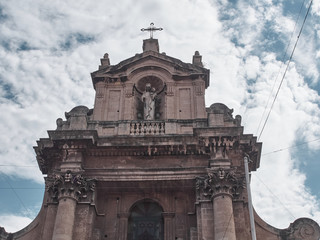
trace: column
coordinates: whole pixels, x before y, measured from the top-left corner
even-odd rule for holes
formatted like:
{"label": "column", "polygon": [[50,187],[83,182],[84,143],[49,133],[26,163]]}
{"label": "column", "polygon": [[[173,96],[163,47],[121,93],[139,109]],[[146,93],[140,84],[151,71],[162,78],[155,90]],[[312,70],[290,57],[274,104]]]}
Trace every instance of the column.
{"label": "column", "polygon": [[73,240],[73,232],[75,221],[75,217],[77,202],[83,200],[87,202],[89,198],[93,199],[94,189],[95,184],[93,179],[87,179],[83,177],[80,173],[75,174],[68,170],[64,173],[56,173],[49,177],[48,177],[47,181],[48,199],[51,203],[58,203],[57,210],[53,230],[52,240]]}
{"label": "column", "polygon": [[75,215],[75,211],[77,202],[75,198],[69,197],[61,197],[59,200],[58,210],[57,212],[56,219],[54,227],[53,236],[52,240],[72,240],[73,234],[73,230]]}
{"label": "column", "polygon": [[230,240],[236,240],[235,227],[233,212],[232,200],[232,196],[227,194],[222,194],[215,196],[213,200],[214,222],[214,234],[215,238],[213,239],[221,240],[219,239]]}
{"label": "column", "polygon": [[[236,240],[235,224],[234,220],[233,211],[233,195],[239,195],[240,188],[243,188],[243,179],[238,177],[233,170],[229,168],[225,169],[221,168],[211,168],[207,170],[208,174],[202,177],[198,177],[196,180],[197,196],[199,203],[205,199],[212,200],[213,221],[202,221],[202,238],[206,240],[212,240],[210,239],[219,240]],[[205,229],[210,229],[208,222],[212,223],[211,227],[213,230],[213,235]],[[205,220],[203,214],[207,212],[201,208],[201,219]]]}
{"label": "column", "polygon": [[173,219],[175,215],[175,213],[169,212],[163,212],[162,215],[164,219],[164,240],[174,240],[175,238],[175,228]]}

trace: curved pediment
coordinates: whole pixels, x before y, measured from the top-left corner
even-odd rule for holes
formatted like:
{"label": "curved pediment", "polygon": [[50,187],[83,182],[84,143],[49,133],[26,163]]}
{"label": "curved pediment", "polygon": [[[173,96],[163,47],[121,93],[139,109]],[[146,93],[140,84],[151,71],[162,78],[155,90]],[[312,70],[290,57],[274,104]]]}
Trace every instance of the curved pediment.
{"label": "curved pediment", "polygon": [[108,54],[105,54],[104,59],[101,59],[101,64],[100,69],[92,73],[91,74],[92,79],[94,87],[97,82],[105,82],[109,83],[116,82],[126,82],[131,80],[134,75],[140,72],[144,72],[149,70],[156,72],[162,72],[166,74],[169,79],[176,81],[187,79],[191,79],[193,80],[199,78],[199,77],[205,81],[205,87],[207,88],[209,85],[209,70],[198,65],[200,64],[185,63],[178,59],[168,56],[165,54],[152,51],[147,51],[140,54],[137,54],[133,57],[127,59],[115,65],[109,65],[109,58]]}

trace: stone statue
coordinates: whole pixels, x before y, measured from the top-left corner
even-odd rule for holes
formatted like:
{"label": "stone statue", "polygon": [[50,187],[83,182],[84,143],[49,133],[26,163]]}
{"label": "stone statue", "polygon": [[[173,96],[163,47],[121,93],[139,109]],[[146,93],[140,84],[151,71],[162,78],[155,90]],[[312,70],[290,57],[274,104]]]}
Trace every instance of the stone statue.
{"label": "stone statue", "polygon": [[155,118],[155,102],[157,94],[155,90],[155,88],[152,88],[150,83],[146,83],[145,90],[142,95],[141,98],[141,99],[144,104],[144,110],[143,114],[144,116],[144,120],[154,120]]}

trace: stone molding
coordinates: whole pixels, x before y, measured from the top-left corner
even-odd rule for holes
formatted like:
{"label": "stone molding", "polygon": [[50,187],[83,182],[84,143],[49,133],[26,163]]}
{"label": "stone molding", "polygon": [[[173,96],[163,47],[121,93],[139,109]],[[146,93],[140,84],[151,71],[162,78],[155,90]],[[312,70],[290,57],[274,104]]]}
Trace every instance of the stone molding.
{"label": "stone molding", "polygon": [[226,169],[220,168],[216,170],[209,169],[207,175],[196,178],[196,188],[197,192],[198,200],[208,199],[212,200],[213,198],[222,194],[224,195],[228,195],[234,198],[238,198],[242,190],[245,186],[245,180],[243,176],[238,176],[233,169]]}
{"label": "stone molding", "polygon": [[81,201],[83,200],[93,202],[93,194],[95,190],[95,179],[87,179],[78,173],[73,173],[69,170],[64,173],[55,173],[51,176],[46,179],[46,187],[48,194],[49,192],[49,197],[48,202],[58,202],[62,198],[71,198],[77,201]]}

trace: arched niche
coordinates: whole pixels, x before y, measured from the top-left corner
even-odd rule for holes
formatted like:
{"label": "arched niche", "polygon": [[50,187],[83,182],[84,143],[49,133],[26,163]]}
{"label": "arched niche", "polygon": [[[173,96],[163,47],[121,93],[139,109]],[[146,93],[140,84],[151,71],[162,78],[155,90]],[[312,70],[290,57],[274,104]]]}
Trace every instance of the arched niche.
{"label": "arched niche", "polygon": [[164,240],[164,222],[162,214],[164,209],[156,202],[149,199],[145,199],[138,202],[131,207],[130,211],[130,215],[128,221],[128,231],[127,240]]}
{"label": "arched niche", "polygon": [[142,95],[146,90],[147,83],[148,84],[150,84],[152,89],[156,94],[155,101],[154,120],[161,120],[165,119],[165,83],[158,77],[151,75],[149,76],[145,76],[139,79],[136,84],[135,105],[136,106],[134,110],[135,111],[134,115],[137,120],[144,120],[144,104],[142,100]]}

